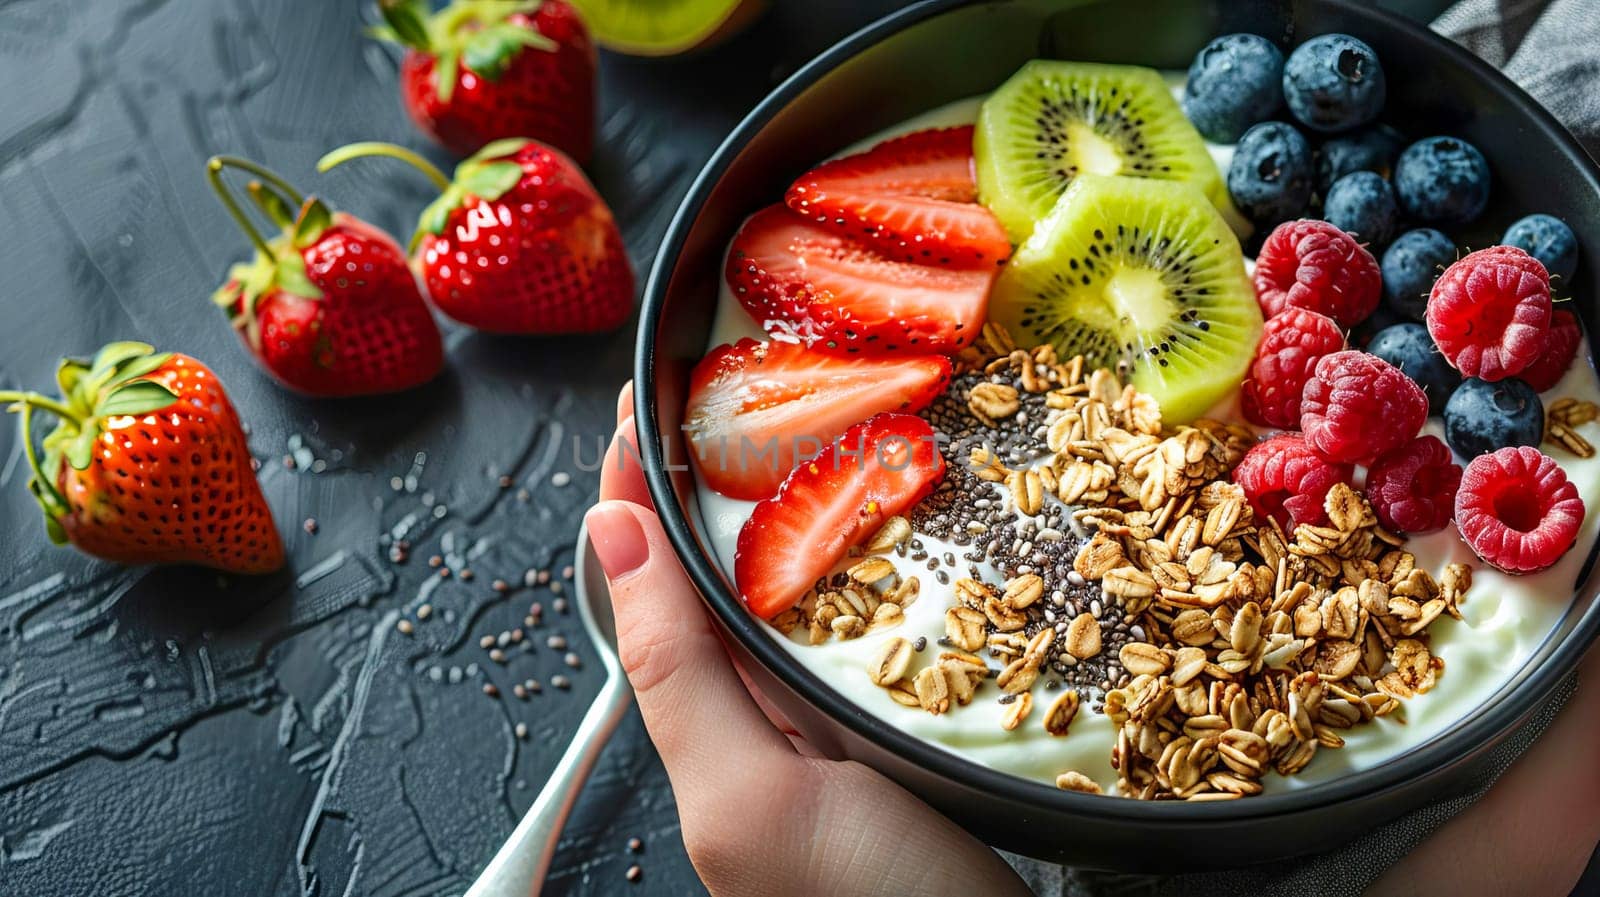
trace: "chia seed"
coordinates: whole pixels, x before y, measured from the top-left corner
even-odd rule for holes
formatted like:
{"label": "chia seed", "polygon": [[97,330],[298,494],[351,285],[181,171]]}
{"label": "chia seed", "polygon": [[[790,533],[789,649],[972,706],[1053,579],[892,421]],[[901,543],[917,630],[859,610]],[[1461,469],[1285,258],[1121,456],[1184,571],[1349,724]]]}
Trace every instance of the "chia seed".
{"label": "chia seed", "polygon": [[[1049,589],[1047,601],[1038,601],[1024,612],[1028,620],[1019,634],[1028,639],[1047,627],[1064,634],[1069,620],[1086,608],[1102,623],[1102,653],[1081,662],[1065,652],[1064,639],[1057,638],[1044,666],[1059,675],[1058,687],[1077,688],[1087,703],[1100,703],[1107,683],[1124,674],[1110,669],[1121,647],[1131,638],[1126,624],[1119,630],[1107,614],[1098,583],[1089,583],[1073,569],[1073,561],[1086,538],[1072,527],[1062,505],[1050,504],[1036,517],[1019,516],[1007,489],[979,478],[968,462],[974,448],[987,447],[1014,469],[1042,464],[1051,456],[1043,438],[1034,434],[1050,416],[1043,393],[1029,393],[1010,369],[988,375],[976,370],[954,378],[945,393],[934,400],[922,415],[950,439],[940,445],[948,470],[942,486],[911,511],[911,523],[918,534],[962,545],[962,564],[950,553],[931,558],[922,539],[912,538],[910,559],[928,566],[942,586],[950,580],[942,566],[981,579],[993,579],[977,568],[986,563],[1007,580],[1031,571],[1043,577]],[[967,411],[967,396],[973,387],[987,380],[1017,388],[1020,412],[989,429]],[[1109,616],[1121,618],[1117,604],[1110,601]],[[950,647],[945,638],[938,644]]]}

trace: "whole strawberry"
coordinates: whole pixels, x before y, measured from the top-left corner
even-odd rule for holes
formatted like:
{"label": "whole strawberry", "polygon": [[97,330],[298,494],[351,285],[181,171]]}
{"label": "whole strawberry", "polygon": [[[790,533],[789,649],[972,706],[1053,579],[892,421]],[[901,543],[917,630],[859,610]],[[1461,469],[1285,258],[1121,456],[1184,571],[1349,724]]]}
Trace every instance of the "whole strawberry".
{"label": "whole strawberry", "polygon": [[436,306],[452,318],[477,329],[503,333],[536,334],[596,332],[614,329],[626,321],[633,307],[634,278],[622,238],[610,210],[570,158],[536,141],[518,139],[495,142],[458,166],[453,181],[410,150],[387,144],[358,144],[330,153],[318,165],[324,171],[355,157],[381,154],[414,164],[439,186],[442,195],[424,211],[413,243],[414,261]]}
{"label": "whole strawberry", "polygon": [[377,30],[377,35],[407,47],[400,74],[404,105],[417,125],[453,152],[466,156],[495,140],[512,137],[533,137],[555,146],[583,163],[593,151],[597,57],[590,35],[576,12],[563,0],[458,0],[434,14],[427,0],[379,0],[388,27]]}
{"label": "whole strawberry", "polygon": [[[208,175],[220,199],[257,248],[252,261],[233,266],[227,283],[213,295],[217,304],[226,310],[245,343],[265,369],[290,388],[318,397],[339,397],[393,392],[415,387],[433,378],[443,366],[443,351],[440,333],[400,247],[385,233],[353,216],[333,212],[316,197],[305,198],[274,173],[244,160],[218,156],[208,162]],[[241,168],[265,180],[250,183],[250,195],[282,232],[270,240],[264,239],[230,195],[220,176],[226,167]]]}
{"label": "whole strawberry", "polygon": [[[157,353],[147,344],[122,341],[105,346],[91,362],[66,359],[57,371],[63,396],[55,400],[36,393],[0,392],[0,400],[21,414],[24,449],[34,475],[28,485],[43,509],[52,542],[72,544],[90,555],[125,564],[170,563],[195,564],[243,574],[268,573],[284,565],[284,550],[255,476],[246,440],[237,415],[220,382],[204,364],[181,354]],[[45,453],[40,457],[30,435],[34,412],[56,415],[60,424],[41,442]]]}

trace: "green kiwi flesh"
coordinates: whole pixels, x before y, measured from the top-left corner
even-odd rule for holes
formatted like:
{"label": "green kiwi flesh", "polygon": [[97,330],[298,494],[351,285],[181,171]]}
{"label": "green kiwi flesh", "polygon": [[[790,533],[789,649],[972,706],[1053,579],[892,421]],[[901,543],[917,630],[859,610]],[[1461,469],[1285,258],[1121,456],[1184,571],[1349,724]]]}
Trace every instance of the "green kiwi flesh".
{"label": "green kiwi flesh", "polygon": [[1120,175],[1191,183],[1211,200],[1240,234],[1248,235],[1249,225],[1233,206],[1224,181],[1199,134],[1187,120],[1160,72],[1145,67],[1036,60],[1026,64],[982,103],[975,136],[976,171],[981,200],[997,215],[1015,243],[1025,240],[1078,174]]}
{"label": "green kiwi flesh", "polygon": [[1237,238],[1207,198],[1189,184],[1137,178],[1083,174],[1074,179],[1052,211],[1006,265],[991,296],[989,316],[1009,329],[1018,344],[1053,343],[1062,359],[1082,354],[1090,368],[1107,367],[1159,401],[1165,423],[1185,423],[1203,415],[1238,387],[1251,361],[1262,329],[1262,319]]}
{"label": "green kiwi flesh", "polygon": [[661,56],[688,51],[711,41],[736,23],[750,19],[762,9],[759,0],[571,0],[598,42],[607,48],[632,55]]}

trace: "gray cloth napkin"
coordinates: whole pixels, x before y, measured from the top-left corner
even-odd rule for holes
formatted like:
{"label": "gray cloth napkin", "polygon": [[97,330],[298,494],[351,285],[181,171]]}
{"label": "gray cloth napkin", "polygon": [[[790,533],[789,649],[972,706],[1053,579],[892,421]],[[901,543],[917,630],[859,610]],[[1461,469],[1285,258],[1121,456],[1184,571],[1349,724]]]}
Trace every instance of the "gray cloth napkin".
{"label": "gray cloth napkin", "polygon": [[[1392,865],[1446,822],[1476,802],[1549,726],[1576,690],[1576,675],[1563,682],[1529,722],[1493,750],[1480,776],[1458,795],[1411,813],[1351,843],[1303,860],[1222,873],[1164,877],[1085,872],[1009,855],[1007,859],[1040,897],[1256,897],[1260,895],[1358,895]],[[1596,159],[1600,159],[1600,0],[1463,0],[1438,17],[1432,29],[1464,46],[1503,71],[1558,117]]]}

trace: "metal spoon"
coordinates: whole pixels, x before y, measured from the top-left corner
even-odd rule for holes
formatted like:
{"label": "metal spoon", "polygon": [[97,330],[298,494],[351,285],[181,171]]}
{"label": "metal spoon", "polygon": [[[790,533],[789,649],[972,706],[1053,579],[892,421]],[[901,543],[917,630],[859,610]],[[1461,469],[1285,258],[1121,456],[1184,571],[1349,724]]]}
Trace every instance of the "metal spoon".
{"label": "metal spoon", "polygon": [[541,890],[565,820],[600,752],[626,711],[633,695],[617,654],[617,638],[607,583],[585,529],[580,530],[575,566],[575,601],[581,621],[606,674],[606,680],[539,796],[508,839],[464,897],[535,897]]}

